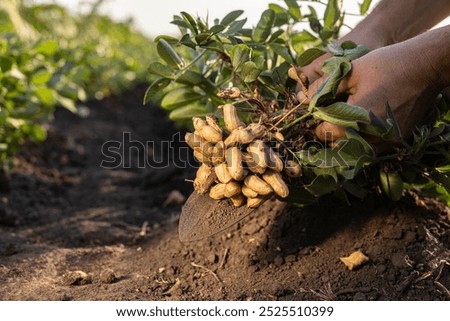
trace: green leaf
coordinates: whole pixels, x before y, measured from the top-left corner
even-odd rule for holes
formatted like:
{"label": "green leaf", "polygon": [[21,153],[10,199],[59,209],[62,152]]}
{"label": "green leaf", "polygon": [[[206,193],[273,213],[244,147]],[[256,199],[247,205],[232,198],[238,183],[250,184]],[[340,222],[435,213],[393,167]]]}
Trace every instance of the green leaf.
{"label": "green leaf", "polygon": [[182,107],[174,110],[169,114],[169,118],[173,121],[178,121],[183,120],[190,119],[195,116],[202,116],[206,115],[206,111],[204,107],[199,105],[187,105],[189,106]]}
{"label": "green leaf", "polygon": [[159,62],[154,62],[149,65],[148,69],[147,69],[149,73],[160,76],[164,78],[173,79],[174,77],[174,70],[167,66]]}
{"label": "green leaf", "polygon": [[275,18],[275,13],[272,9],[268,9],[263,12],[259,21],[257,25],[253,31],[253,38],[256,42],[261,43],[265,42],[270,35],[271,34],[271,30],[273,26]]}
{"label": "green leaf", "polygon": [[7,71],[11,70],[13,63],[14,65],[14,61],[12,58],[5,56],[0,56],[0,68],[3,73],[7,72]]}
{"label": "green leaf", "polygon": [[400,200],[403,190],[403,182],[399,174],[395,172],[387,172],[383,170],[380,170],[380,179],[381,187],[385,195],[389,197],[391,200],[396,201]]}
{"label": "green leaf", "polygon": [[185,106],[186,106],[193,102],[198,101],[203,98],[201,95],[195,92],[190,88],[186,88],[182,87],[184,88],[179,88],[172,90],[166,95],[164,97],[161,102],[162,107],[167,110],[171,110]]}
{"label": "green leaf", "polygon": [[309,109],[312,110],[317,106],[322,104],[331,99],[335,99],[336,95],[337,89],[341,80],[350,72],[352,66],[350,61],[345,57],[333,57],[328,59],[324,62],[322,70],[329,76],[326,79],[319,87],[315,93],[310,103]]}
{"label": "green leaf", "polygon": [[282,7],[276,4],[272,3],[269,4],[269,9],[273,10],[275,13],[275,18],[274,25],[275,27],[280,26],[282,26],[288,24],[289,20],[289,14],[287,10]]}
{"label": "green leaf", "polygon": [[329,176],[330,175],[326,175],[324,176],[317,176],[310,184],[305,186],[305,189],[309,192],[317,197],[319,197],[330,193],[335,191],[336,190],[338,186],[333,177]]}
{"label": "green leaf", "polygon": [[313,168],[313,172],[318,176],[327,176],[327,175],[332,177],[336,183],[338,182],[338,178],[337,173],[335,168],[331,167],[322,168],[320,167],[315,167],[317,168]]}
{"label": "green leaf", "polygon": [[190,70],[186,70],[178,76],[175,80],[179,83],[181,83],[189,85],[198,85],[202,83],[202,82],[206,80],[203,74]]}
{"label": "green leaf", "polygon": [[349,127],[356,129],[358,129],[357,121],[369,121],[369,115],[368,111],[361,107],[353,105],[343,102],[337,102],[325,107],[316,107],[316,111],[312,114],[315,118],[324,120],[340,126]]}
{"label": "green leaf", "polygon": [[174,16],[174,20],[170,22],[172,23],[170,24],[178,25],[176,26],[180,27],[180,31],[188,31],[185,29],[190,29],[190,25],[180,17],[176,16]]}
{"label": "green leaf", "polygon": [[225,34],[230,35],[232,35],[240,33],[242,30],[247,21],[247,18],[241,20],[237,20],[231,23],[228,29],[225,33]]}
{"label": "green leaf", "polygon": [[221,20],[220,25],[228,26],[244,13],[244,11],[242,10],[236,10],[229,13]]}
{"label": "green leaf", "polygon": [[275,43],[273,43],[268,46],[278,55],[281,56],[284,60],[290,64],[294,63],[293,62],[293,60],[289,52],[288,48],[284,45],[279,44]]}
{"label": "green leaf", "polygon": [[27,124],[23,126],[22,125],[21,130],[24,132],[28,134],[33,142],[38,143],[45,141],[47,137],[47,133],[44,127],[38,124]]}
{"label": "green leaf", "polygon": [[42,54],[46,56],[51,56],[55,54],[57,52],[58,48],[58,43],[54,40],[47,40],[43,42],[42,42],[34,48],[35,52],[38,53]]}
{"label": "green leaf", "polygon": [[35,94],[42,103],[48,106],[52,106],[55,102],[55,94],[53,90],[49,88],[45,87],[38,87],[40,88],[36,88],[34,92]]}
{"label": "green leaf", "polygon": [[153,39],[156,44],[160,39],[164,39],[165,40],[170,44],[174,45],[178,43],[179,42],[178,38],[172,36],[166,35],[160,35]]}
{"label": "green leaf", "polygon": [[340,8],[341,0],[328,0],[328,2],[324,15],[324,27],[329,30],[333,30],[337,21],[339,20],[340,14]]}
{"label": "green leaf", "polygon": [[195,36],[195,40],[198,45],[202,45],[202,44],[210,39],[212,35],[211,33],[200,33]]}
{"label": "green leaf", "polygon": [[153,96],[161,90],[168,86],[171,82],[171,80],[166,78],[161,78],[156,80],[147,88],[147,89],[144,96],[143,104],[145,105],[151,100]]}
{"label": "green leaf", "polygon": [[243,64],[241,69],[240,70],[239,74],[243,81],[247,83],[251,82],[256,81],[256,80],[261,72],[253,61],[248,61]]}
{"label": "green leaf", "polygon": [[183,60],[181,58],[167,41],[163,39],[160,39],[157,44],[157,51],[160,57],[168,64],[173,67],[175,67],[179,69],[183,68],[184,64]]}
{"label": "green leaf", "polygon": [[363,0],[363,1],[360,5],[359,3],[360,13],[361,15],[365,15],[368,11],[370,7],[372,0]]}
{"label": "green leaf", "polygon": [[188,28],[191,29],[194,34],[198,34],[198,28],[197,24],[191,15],[186,12],[182,11],[181,14],[184,19],[188,24]]}
{"label": "green leaf", "polygon": [[224,29],[225,31],[226,26],[221,24],[217,25],[215,25],[209,29],[209,33],[214,34],[212,35],[222,32]]}
{"label": "green leaf", "polygon": [[180,40],[179,43],[190,48],[195,50],[197,45],[193,42],[189,35],[190,34],[184,34]]}
{"label": "green leaf", "polygon": [[347,138],[350,139],[358,141],[363,147],[364,151],[367,155],[374,156],[375,156],[375,152],[372,146],[361,136],[355,131],[353,129],[347,128],[345,132]]}
{"label": "green leaf", "polygon": [[230,50],[230,56],[232,65],[235,70],[238,71],[245,62],[249,61],[250,57],[250,49],[247,45],[243,44],[237,44],[239,45],[234,45]]}
{"label": "green leaf", "polygon": [[77,112],[77,108],[74,100],[66,97],[60,96],[58,96],[57,99],[57,103],[59,104],[66,109],[73,113],[75,113]]}
{"label": "green leaf", "polygon": [[301,67],[306,66],[319,57],[327,53],[323,50],[318,48],[310,48],[302,53],[297,59],[297,64]]}
{"label": "green leaf", "polygon": [[32,75],[31,80],[31,84],[35,86],[43,85],[47,83],[50,79],[52,76],[52,74],[46,70],[40,70]]}
{"label": "green leaf", "polygon": [[286,3],[288,7],[288,10],[290,14],[295,21],[299,21],[302,17],[299,6],[298,5],[296,0],[285,0]]}

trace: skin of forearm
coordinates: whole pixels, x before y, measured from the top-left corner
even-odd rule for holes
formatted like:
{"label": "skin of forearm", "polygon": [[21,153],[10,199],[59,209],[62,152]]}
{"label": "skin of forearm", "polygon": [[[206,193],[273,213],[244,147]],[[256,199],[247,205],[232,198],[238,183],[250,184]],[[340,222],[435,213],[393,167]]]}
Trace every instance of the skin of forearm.
{"label": "skin of forearm", "polygon": [[374,49],[406,40],[415,36],[429,29],[450,15],[450,0],[382,0],[366,18],[362,21],[349,33],[345,36],[341,38],[339,42],[350,40],[356,43],[364,44],[371,49]]}
{"label": "skin of forearm", "polygon": [[442,90],[445,88],[450,86],[450,25],[439,28],[420,35],[408,41],[411,42],[411,49],[418,55],[422,56],[428,66],[431,77],[431,82],[436,86],[438,90]]}

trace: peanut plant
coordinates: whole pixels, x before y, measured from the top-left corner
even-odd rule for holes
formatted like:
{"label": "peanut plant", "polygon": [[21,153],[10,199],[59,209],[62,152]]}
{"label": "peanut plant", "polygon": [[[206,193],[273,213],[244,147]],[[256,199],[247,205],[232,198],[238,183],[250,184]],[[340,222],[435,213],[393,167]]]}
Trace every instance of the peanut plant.
{"label": "peanut plant", "polygon": [[[388,102],[386,102],[387,119],[382,119],[360,107],[336,100],[336,91],[340,81],[352,70],[351,61],[369,52],[365,46],[347,42],[337,46],[332,44],[345,24],[345,13],[339,0],[330,0],[326,2],[285,0],[284,5],[270,4],[253,29],[246,28],[242,10],[233,11],[212,23],[202,18],[195,18],[184,11],[171,22],[180,28],[180,38],[162,35],[155,39],[158,53],[163,62],[152,62],[148,68],[149,73],[158,77],[148,88],[144,101],[159,100],[171,119],[196,131],[186,136],[186,141],[194,150],[194,155],[202,164],[194,181],[194,188],[200,193],[208,193],[214,199],[229,197],[236,206],[241,206],[246,198],[249,208],[261,204],[256,199],[275,193],[278,197],[303,205],[316,200],[323,195],[331,193],[348,201],[350,196],[364,198],[370,193],[383,193],[394,201],[400,199],[405,188],[419,190],[426,194],[439,197],[449,204],[450,200],[450,131],[448,105],[442,100],[426,125],[417,129],[411,139],[406,140],[402,137]],[[324,47],[334,55],[323,64],[323,71],[329,76],[315,94],[308,107],[296,100],[295,89],[297,82],[307,91],[308,84],[298,67],[304,66],[325,53]],[[346,127],[345,137],[332,144],[320,143],[315,134],[315,128],[320,121],[326,121]],[[363,133],[378,137],[397,146],[391,154],[379,156],[366,140]],[[313,6],[309,5],[314,2],[325,7],[323,16],[319,17]],[[366,14],[371,1],[364,1],[360,6],[360,14]],[[273,179],[265,177],[266,172],[276,176],[277,183],[271,184]],[[232,121],[228,118],[231,109],[237,111]],[[298,175],[289,175],[290,168],[297,168]],[[236,174],[236,166],[242,169],[240,175]]]}

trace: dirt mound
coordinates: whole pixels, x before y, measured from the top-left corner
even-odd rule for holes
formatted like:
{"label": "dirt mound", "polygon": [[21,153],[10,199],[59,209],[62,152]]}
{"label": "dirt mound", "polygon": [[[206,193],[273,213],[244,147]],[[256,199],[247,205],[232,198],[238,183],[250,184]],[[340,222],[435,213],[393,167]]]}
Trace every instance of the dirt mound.
{"label": "dirt mound", "polygon": [[[84,118],[59,109],[50,128],[48,141],[38,146],[29,145],[15,160],[16,170],[11,179],[11,192],[0,197],[0,299],[9,300],[317,300],[448,300],[450,284],[450,238],[449,209],[435,201],[407,195],[395,205],[375,196],[362,202],[354,200],[350,205],[330,197],[323,198],[317,204],[304,208],[288,206],[277,201],[269,201],[263,207],[223,233],[197,242],[183,244],[178,239],[177,224],[181,209],[180,193],[187,198],[193,189],[184,179],[192,179],[194,172],[191,167],[181,168],[170,164],[183,160],[192,160],[185,150],[181,150],[177,131],[158,107],[141,107],[145,85],[123,95],[88,104],[90,113]],[[101,168],[101,161],[110,160],[101,155],[105,142],[124,142],[121,155],[127,168]],[[360,249],[371,260],[352,272],[338,259]],[[168,161],[168,166],[157,169],[139,163],[144,154],[153,164],[160,160]],[[169,154],[167,140],[178,153]]]}

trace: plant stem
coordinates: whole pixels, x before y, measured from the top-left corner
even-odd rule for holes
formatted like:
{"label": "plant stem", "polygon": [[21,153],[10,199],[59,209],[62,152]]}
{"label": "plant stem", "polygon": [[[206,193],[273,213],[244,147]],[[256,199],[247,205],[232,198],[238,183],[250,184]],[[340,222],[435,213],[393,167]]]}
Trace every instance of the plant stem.
{"label": "plant stem", "polygon": [[286,130],[294,125],[299,122],[308,117],[312,116],[312,112],[309,112],[296,119],[292,122],[282,127],[281,131],[282,131]]}

